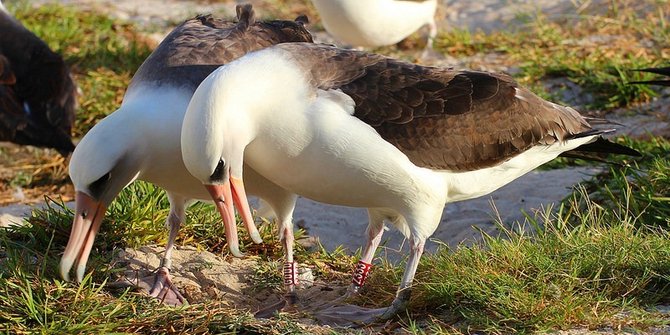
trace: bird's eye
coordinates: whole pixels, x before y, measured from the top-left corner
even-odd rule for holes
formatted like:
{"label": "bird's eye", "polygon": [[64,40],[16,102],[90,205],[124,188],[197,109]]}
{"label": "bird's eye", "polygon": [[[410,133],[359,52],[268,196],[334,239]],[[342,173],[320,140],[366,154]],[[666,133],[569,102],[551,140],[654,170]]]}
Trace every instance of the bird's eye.
{"label": "bird's eye", "polygon": [[224,180],[225,168],[225,163],[223,159],[220,159],[214,171],[210,177],[210,181],[214,182],[218,181],[222,181]]}
{"label": "bird's eye", "polygon": [[108,183],[108,182],[111,178],[111,172],[109,172],[98,179],[89,185],[89,189],[91,193],[91,195],[95,198],[100,198]]}

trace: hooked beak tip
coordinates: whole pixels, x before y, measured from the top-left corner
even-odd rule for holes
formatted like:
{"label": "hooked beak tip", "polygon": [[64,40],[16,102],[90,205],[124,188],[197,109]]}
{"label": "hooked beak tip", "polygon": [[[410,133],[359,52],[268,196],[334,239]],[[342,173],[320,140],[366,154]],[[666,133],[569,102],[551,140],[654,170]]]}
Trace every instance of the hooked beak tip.
{"label": "hooked beak tip", "polygon": [[253,242],[257,244],[262,244],[263,242],[263,240],[258,231],[253,231],[255,232],[250,233],[250,236]]}
{"label": "hooked beak tip", "polygon": [[65,261],[61,260],[60,267],[60,274],[64,281],[70,281],[69,272],[70,268],[71,267],[67,264],[63,262]]}
{"label": "hooked beak tip", "polygon": [[89,196],[81,192],[77,192],[75,198],[75,214],[69,239],[62,256],[60,264],[60,275],[65,281],[70,281],[70,272],[75,265],[75,271],[76,279],[79,283],[83,278],[87,261],[91,251],[95,237],[99,230],[106,208],[103,204]]}
{"label": "hooked beak tip", "polygon": [[238,246],[236,245],[234,246],[229,244],[230,253],[235,257],[238,258],[244,258],[245,256],[245,254],[240,251]]}

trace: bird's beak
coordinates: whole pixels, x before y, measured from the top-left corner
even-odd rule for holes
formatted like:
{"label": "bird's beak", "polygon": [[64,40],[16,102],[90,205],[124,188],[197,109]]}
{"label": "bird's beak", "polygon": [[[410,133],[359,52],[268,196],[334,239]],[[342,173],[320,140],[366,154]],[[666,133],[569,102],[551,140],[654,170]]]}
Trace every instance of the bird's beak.
{"label": "bird's beak", "polygon": [[82,192],[77,191],[75,197],[75,215],[69,240],[60,262],[60,273],[63,279],[69,282],[69,273],[71,268],[76,264],[76,281],[81,282],[83,278],[87,261],[91,251],[95,237],[98,232],[106,210],[105,205]]}
{"label": "bird's beak", "polygon": [[222,217],[224,222],[225,232],[227,241],[231,254],[237,257],[241,257],[245,256],[239,250],[239,245],[233,205],[235,206],[240,214],[247,229],[251,234],[252,239],[257,243],[262,243],[260,236],[255,228],[253,219],[242,180],[231,176],[225,183],[218,185],[205,185]]}

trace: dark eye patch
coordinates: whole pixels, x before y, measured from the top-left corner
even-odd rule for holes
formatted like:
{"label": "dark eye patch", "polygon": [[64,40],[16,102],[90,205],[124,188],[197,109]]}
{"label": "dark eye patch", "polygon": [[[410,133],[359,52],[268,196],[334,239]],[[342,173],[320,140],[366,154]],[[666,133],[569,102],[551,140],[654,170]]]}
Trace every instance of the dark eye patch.
{"label": "dark eye patch", "polygon": [[224,180],[225,174],[225,162],[221,159],[220,159],[214,171],[210,177],[210,181],[213,182],[221,182]]}
{"label": "dark eye patch", "polygon": [[90,190],[92,196],[96,199],[100,199],[101,194],[102,195],[106,188],[110,179],[111,179],[111,172],[109,172],[98,179],[89,185],[89,192]]}

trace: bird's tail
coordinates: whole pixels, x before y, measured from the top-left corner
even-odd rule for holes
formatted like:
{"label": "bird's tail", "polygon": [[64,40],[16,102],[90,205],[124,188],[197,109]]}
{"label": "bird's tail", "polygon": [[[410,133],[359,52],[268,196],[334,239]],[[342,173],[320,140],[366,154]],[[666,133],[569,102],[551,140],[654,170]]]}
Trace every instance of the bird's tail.
{"label": "bird's tail", "polygon": [[612,154],[638,157],[642,156],[640,152],[629,147],[616,143],[610,141],[602,137],[598,137],[595,141],[582,145],[572,150],[562,153],[560,156],[564,157],[581,159],[619,165],[618,163],[607,160],[607,157]]}
{"label": "bird's tail", "polygon": [[[660,68],[653,68],[637,69],[636,71],[646,72],[651,73],[662,75],[670,77],[670,67],[662,67]],[[641,81],[637,81],[629,82],[629,84],[647,84],[651,85],[670,86],[670,79],[656,79],[658,80]]]}

